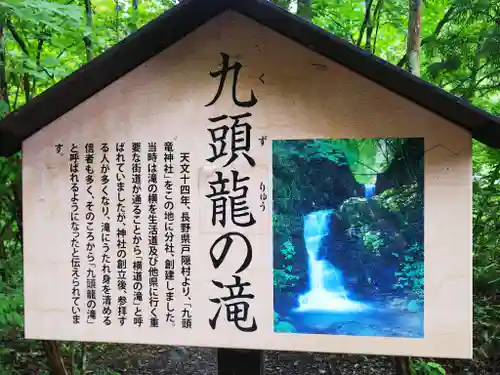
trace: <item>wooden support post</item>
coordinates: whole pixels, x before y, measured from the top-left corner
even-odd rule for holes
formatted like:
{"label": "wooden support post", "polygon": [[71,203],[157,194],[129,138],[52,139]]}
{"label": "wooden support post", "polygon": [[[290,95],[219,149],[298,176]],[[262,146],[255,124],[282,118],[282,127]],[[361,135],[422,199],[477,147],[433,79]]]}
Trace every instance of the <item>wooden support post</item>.
{"label": "wooden support post", "polygon": [[217,349],[218,375],[264,375],[264,351],[258,350],[248,350],[226,349]]}
{"label": "wooden support post", "polygon": [[393,358],[396,372],[396,375],[410,375],[410,358],[408,357],[395,357]]}

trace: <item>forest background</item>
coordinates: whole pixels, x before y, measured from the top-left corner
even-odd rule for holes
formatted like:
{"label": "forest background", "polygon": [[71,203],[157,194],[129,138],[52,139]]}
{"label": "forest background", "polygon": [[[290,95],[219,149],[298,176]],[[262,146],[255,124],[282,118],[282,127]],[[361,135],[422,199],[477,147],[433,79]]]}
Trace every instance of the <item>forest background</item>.
{"label": "forest background", "polygon": [[[500,0],[276,0],[275,3],[358,46],[435,84],[455,95],[496,115],[500,116]],[[138,29],[176,3],[172,0],[0,0],[0,117],[15,110],[81,66]],[[23,339],[23,308],[21,157],[21,153],[9,158],[0,158],[0,375],[29,374],[116,374],[123,362],[135,357],[144,358],[144,352],[155,348],[127,349],[111,345],[28,341]],[[500,372],[500,153],[474,141],[473,148],[474,321],[474,361],[431,360],[414,358],[410,370],[414,373],[495,374]]]}

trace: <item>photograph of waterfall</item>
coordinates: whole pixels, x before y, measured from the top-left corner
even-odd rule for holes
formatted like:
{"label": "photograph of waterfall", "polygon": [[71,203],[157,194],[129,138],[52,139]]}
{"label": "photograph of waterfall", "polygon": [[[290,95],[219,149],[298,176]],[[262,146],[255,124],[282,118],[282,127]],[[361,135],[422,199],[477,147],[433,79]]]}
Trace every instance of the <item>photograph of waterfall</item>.
{"label": "photograph of waterfall", "polygon": [[423,338],[424,331],[424,138],[389,138],[385,139],[335,139],[273,140],[273,256],[274,278],[274,331],[292,333]]}

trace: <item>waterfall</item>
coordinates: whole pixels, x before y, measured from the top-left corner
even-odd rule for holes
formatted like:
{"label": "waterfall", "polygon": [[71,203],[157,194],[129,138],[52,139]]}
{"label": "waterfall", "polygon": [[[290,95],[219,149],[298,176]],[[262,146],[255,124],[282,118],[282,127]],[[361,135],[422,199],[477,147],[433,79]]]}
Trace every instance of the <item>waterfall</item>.
{"label": "waterfall", "polygon": [[367,199],[372,197],[375,193],[376,189],[376,184],[374,183],[368,183],[364,185],[365,189],[365,195],[364,195]]}
{"label": "waterfall", "polygon": [[357,311],[364,309],[364,305],[358,302],[350,300],[345,289],[341,272],[326,260],[320,258],[320,250],[324,245],[323,240],[330,234],[329,231],[332,210],[322,210],[311,213],[304,217],[304,238],[308,259],[308,269],[309,291],[299,297],[299,311],[313,310],[316,311],[336,311],[340,312]]}

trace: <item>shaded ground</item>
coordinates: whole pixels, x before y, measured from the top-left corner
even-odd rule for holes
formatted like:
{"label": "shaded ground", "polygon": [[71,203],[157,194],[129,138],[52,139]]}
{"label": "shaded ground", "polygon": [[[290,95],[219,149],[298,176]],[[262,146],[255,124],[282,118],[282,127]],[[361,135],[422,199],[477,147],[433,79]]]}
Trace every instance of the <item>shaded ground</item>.
{"label": "shaded ground", "polygon": [[[216,350],[207,348],[180,348],[160,346],[103,344],[89,344],[86,371],[86,375],[217,375]],[[379,356],[330,355],[314,353],[280,352],[269,352],[265,356],[265,375],[395,375],[391,359],[387,357]],[[17,346],[17,356],[8,359],[14,365],[8,375],[48,375],[44,353],[31,341],[31,348],[24,352]],[[494,358],[489,361],[456,361],[452,360],[438,361],[447,369],[447,374],[466,375],[492,375],[500,373],[500,365]],[[67,367],[71,368],[70,362]],[[65,358],[69,357],[66,353]]]}
{"label": "shaded ground", "polygon": [[[321,354],[313,353],[278,352],[266,352],[265,361],[265,375],[345,375],[370,375],[390,375],[394,374],[390,360],[384,357],[375,357],[371,358],[355,356],[346,356],[337,358]],[[196,348],[186,350],[177,348],[163,348],[156,357],[143,361],[139,368],[126,370],[123,375],[134,375],[138,374],[151,375],[217,375],[216,358],[216,351],[212,349]]]}
{"label": "shaded ground", "polygon": [[[105,359],[100,367],[112,368],[122,375],[217,375],[216,350],[207,348],[188,348],[156,347],[136,345],[117,345],[117,354],[122,353],[116,359],[113,367],[110,362],[111,355]],[[315,353],[275,352],[267,351],[265,357],[265,375],[385,375],[395,375],[394,367],[390,358],[381,356],[339,355],[331,355]],[[439,361],[446,368],[447,374],[468,375],[489,375],[498,374],[498,369],[494,369],[495,364],[482,362],[453,360]],[[123,357],[137,359],[123,361]]]}

